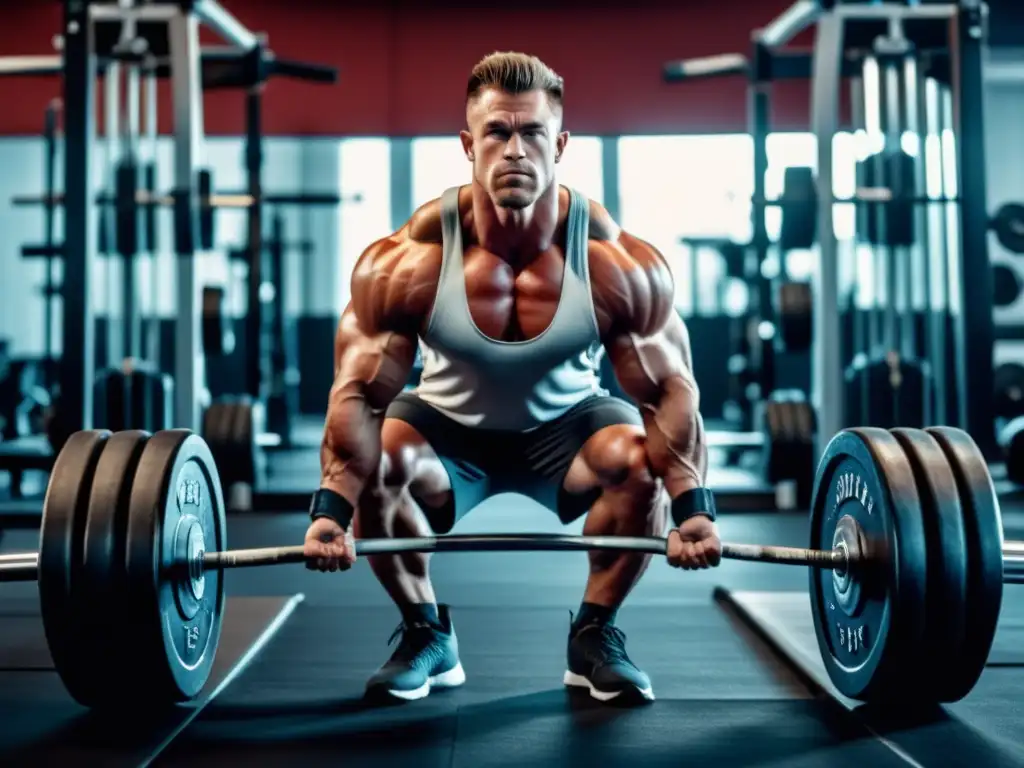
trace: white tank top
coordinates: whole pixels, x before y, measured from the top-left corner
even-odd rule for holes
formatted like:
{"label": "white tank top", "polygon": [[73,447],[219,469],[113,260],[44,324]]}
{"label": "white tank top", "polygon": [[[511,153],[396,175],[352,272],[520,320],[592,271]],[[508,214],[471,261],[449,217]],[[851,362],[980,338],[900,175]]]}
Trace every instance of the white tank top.
{"label": "white tank top", "polygon": [[434,305],[420,344],[423,368],[415,393],[425,402],[461,424],[488,429],[524,431],[554,419],[591,395],[604,394],[598,375],[601,342],[590,289],[588,258],[589,207],[587,198],[570,189],[564,273],[558,306],[549,327],[534,339],[511,342],[491,339],[478,329],[471,315],[466,291],[461,220],[458,208],[459,187],[452,187],[442,194],[443,259]]}

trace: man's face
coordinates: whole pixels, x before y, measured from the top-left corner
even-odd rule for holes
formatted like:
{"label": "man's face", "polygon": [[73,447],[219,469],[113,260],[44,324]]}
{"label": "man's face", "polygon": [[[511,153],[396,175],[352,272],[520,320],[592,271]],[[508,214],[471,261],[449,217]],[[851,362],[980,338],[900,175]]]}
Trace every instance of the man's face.
{"label": "man's face", "polygon": [[554,183],[555,165],[560,159],[569,137],[568,132],[561,132],[561,115],[550,103],[547,95],[542,90],[513,95],[488,87],[467,108],[468,131],[461,132],[461,140],[468,159],[473,163],[474,180],[485,189],[496,206],[519,210],[529,207]]}

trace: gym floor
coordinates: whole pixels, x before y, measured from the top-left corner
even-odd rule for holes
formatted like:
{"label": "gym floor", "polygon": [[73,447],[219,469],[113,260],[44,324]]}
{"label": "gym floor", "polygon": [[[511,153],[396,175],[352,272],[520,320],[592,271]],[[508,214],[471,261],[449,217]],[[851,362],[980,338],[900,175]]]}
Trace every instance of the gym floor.
{"label": "gym floor", "polygon": [[[389,654],[387,641],[399,618],[364,562],[346,574],[320,574],[289,566],[233,571],[227,577],[228,604],[220,656],[223,668],[242,668],[206,706],[151,718],[138,712],[112,723],[87,714],[70,700],[52,671],[42,637],[34,584],[5,584],[0,609],[0,750],[4,765],[211,765],[254,763],[261,765],[455,766],[586,765],[698,765],[873,766],[962,764],[965,758],[984,766],[1024,765],[1019,691],[1024,689],[1024,597],[1009,585],[991,663],[973,693],[957,705],[902,719],[841,706],[807,673],[786,663],[714,588],[806,593],[806,569],[731,561],[705,573],[677,572],[656,560],[619,615],[633,658],[652,675],[658,701],[637,711],[611,708],[565,691],[561,685],[569,611],[578,606],[586,573],[586,556],[580,552],[436,555],[432,567],[440,600],[450,603],[468,678],[466,686],[400,707],[370,708],[359,700],[364,680]],[[552,515],[512,495],[492,499],[461,523],[457,532],[560,531]],[[748,514],[722,516],[723,540],[803,545],[807,533],[804,514]],[[300,541],[308,520],[299,509],[293,513],[230,516],[230,547],[272,546]],[[0,549],[10,552],[36,549],[35,530],[6,530]],[[1024,526],[1024,503],[1008,501],[1003,511],[1007,537],[1019,536]],[[262,646],[255,640],[294,595],[305,596]],[[117,642],[117,606],[110,606],[111,642]]]}

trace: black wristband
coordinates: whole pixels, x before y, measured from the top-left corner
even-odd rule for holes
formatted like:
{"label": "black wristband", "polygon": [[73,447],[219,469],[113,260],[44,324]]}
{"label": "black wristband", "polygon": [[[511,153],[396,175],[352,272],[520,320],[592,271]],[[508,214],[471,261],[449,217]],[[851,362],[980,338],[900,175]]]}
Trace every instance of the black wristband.
{"label": "black wristband", "polygon": [[325,517],[333,520],[340,525],[343,529],[347,530],[354,516],[354,507],[349,501],[339,494],[329,489],[320,488],[313,495],[310,507],[310,516],[312,521]]}
{"label": "black wristband", "polygon": [[716,519],[716,511],[714,494],[709,488],[694,488],[681,494],[671,501],[671,512],[674,523],[677,527],[690,518],[699,515],[706,515],[713,523]]}

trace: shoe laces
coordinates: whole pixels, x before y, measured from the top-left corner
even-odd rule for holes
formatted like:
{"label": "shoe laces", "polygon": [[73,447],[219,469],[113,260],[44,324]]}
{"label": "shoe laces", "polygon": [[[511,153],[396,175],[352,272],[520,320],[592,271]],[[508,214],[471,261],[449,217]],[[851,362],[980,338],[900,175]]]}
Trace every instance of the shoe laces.
{"label": "shoe laces", "polygon": [[387,643],[390,647],[396,640],[400,640],[391,660],[408,663],[412,663],[424,656],[429,657],[435,654],[437,649],[437,628],[432,624],[425,622],[417,622],[410,625],[400,622],[389,638]]}
{"label": "shoe laces", "polygon": [[[581,639],[584,653],[590,660],[608,664],[620,662],[631,664],[625,649],[626,634],[614,624],[600,623],[595,623],[584,626],[577,633],[577,637]],[[586,633],[591,633],[584,640],[582,636]]]}

